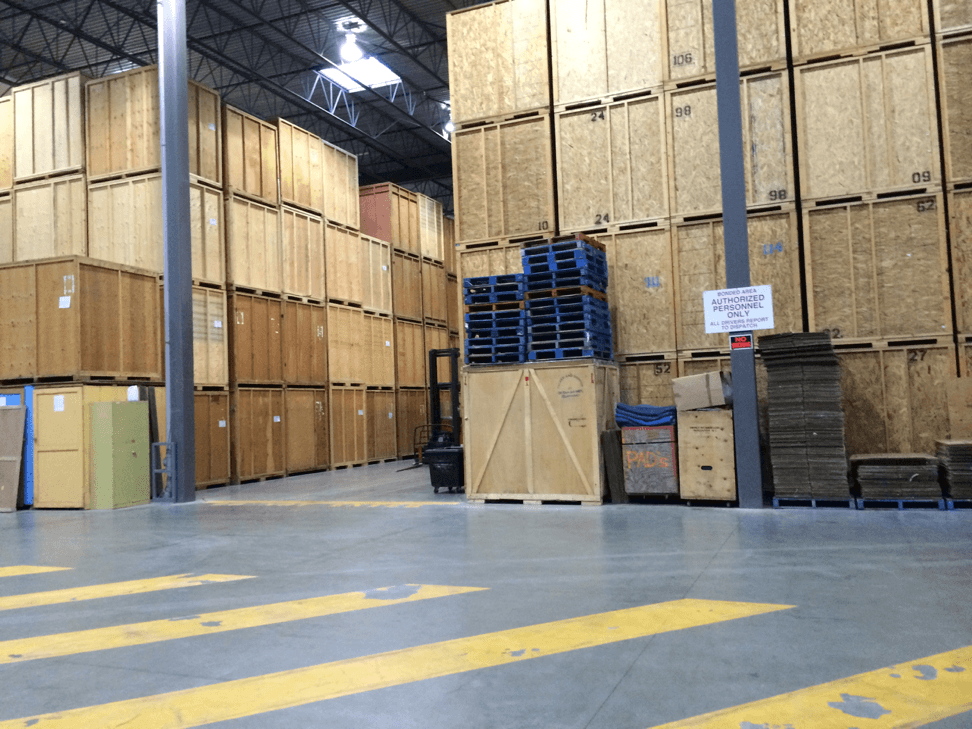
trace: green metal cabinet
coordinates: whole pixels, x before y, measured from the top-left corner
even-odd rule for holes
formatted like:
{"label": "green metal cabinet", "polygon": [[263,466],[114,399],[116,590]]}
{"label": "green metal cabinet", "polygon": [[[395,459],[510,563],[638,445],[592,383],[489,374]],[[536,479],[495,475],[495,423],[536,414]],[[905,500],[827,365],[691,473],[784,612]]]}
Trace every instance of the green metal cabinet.
{"label": "green metal cabinet", "polygon": [[112,509],[148,503],[150,499],[150,456],[148,402],[97,402],[89,406],[91,425],[91,494],[90,509]]}

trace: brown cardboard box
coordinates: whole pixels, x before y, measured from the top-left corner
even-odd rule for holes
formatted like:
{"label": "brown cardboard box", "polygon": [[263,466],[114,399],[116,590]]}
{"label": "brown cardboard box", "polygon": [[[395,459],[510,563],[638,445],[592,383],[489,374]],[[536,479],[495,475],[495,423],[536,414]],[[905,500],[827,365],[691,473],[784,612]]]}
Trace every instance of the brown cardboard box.
{"label": "brown cardboard box", "polygon": [[708,372],[701,374],[672,379],[672,385],[676,409],[680,412],[721,406],[731,402],[731,381],[725,372]]}

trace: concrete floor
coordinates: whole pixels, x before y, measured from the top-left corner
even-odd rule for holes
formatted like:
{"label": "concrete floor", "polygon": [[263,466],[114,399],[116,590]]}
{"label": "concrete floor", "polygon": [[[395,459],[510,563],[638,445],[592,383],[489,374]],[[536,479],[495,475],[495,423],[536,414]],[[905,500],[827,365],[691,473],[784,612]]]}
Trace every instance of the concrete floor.
{"label": "concrete floor", "polygon": [[[0,611],[0,642],[406,584],[482,587],[488,590],[214,634],[3,665],[4,645],[0,643],[0,727],[29,725],[8,720],[132,699],[546,622],[687,598],[792,605],[790,609],[597,646],[259,713],[211,725],[238,728],[328,727],[415,728],[571,727],[591,729],[644,729],[972,645],[972,511],[739,510],[635,505],[592,507],[565,506],[467,505],[462,495],[432,494],[426,469],[402,471],[403,462],[200,492],[196,504],[139,507],[113,512],[24,512],[0,515],[0,565],[64,566],[72,570],[0,578],[0,601],[6,596],[186,573],[246,575],[256,579]],[[413,501],[418,507],[313,504],[282,506],[260,502],[283,501]],[[844,727],[897,726],[901,724],[842,715]],[[972,728],[972,713],[960,714],[927,726]],[[721,725],[771,729],[772,724],[735,723]],[[87,726],[116,726],[107,719],[88,720]],[[86,726],[73,723],[41,722],[38,726]],[[156,726],[145,719],[125,726]]]}

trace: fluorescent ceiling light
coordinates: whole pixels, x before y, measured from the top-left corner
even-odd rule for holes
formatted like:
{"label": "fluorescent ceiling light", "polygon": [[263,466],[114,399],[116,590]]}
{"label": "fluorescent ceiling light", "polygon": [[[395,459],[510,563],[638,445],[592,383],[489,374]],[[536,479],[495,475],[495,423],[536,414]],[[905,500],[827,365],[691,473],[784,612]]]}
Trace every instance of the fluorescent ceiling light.
{"label": "fluorescent ceiling light", "polygon": [[340,49],[340,54],[343,61],[349,63],[360,60],[364,54],[356,42],[354,34],[348,33],[345,37],[345,42]]}
{"label": "fluorescent ceiling light", "polygon": [[320,71],[322,75],[351,93],[356,93],[364,91],[366,87],[374,89],[393,85],[401,82],[401,78],[388,67],[376,58],[369,56],[356,61],[342,64],[341,67],[324,69]]}

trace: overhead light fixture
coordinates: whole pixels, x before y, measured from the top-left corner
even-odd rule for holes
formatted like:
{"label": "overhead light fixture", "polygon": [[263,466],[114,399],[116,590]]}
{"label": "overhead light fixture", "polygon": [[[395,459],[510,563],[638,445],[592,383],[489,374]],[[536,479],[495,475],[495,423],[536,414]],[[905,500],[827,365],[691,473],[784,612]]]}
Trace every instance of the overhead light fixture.
{"label": "overhead light fixture", "polygon": [[355,36],[352,32],[345,35],[345,41],[340,50],[340,56],[345,63],[352,63],[360,60],[364,56],[361,48],[357,45]]}
{"label": "overhead light fixture", "polygon": [[340,86],[350,93],[357,93],[363,91],[367,88],[375,89],[394,85],[401,82],[401,78],[387,66],[374,57],[368,56],[355,61],[342,64],[338,67],[323,69],[319,72],[334,83]]}
{"label": "overhead light fixture", "polygon": [[450,119],[446,122],[445,127],[445,131],[450,134],[455,131],[455,127],[450,117]]}

